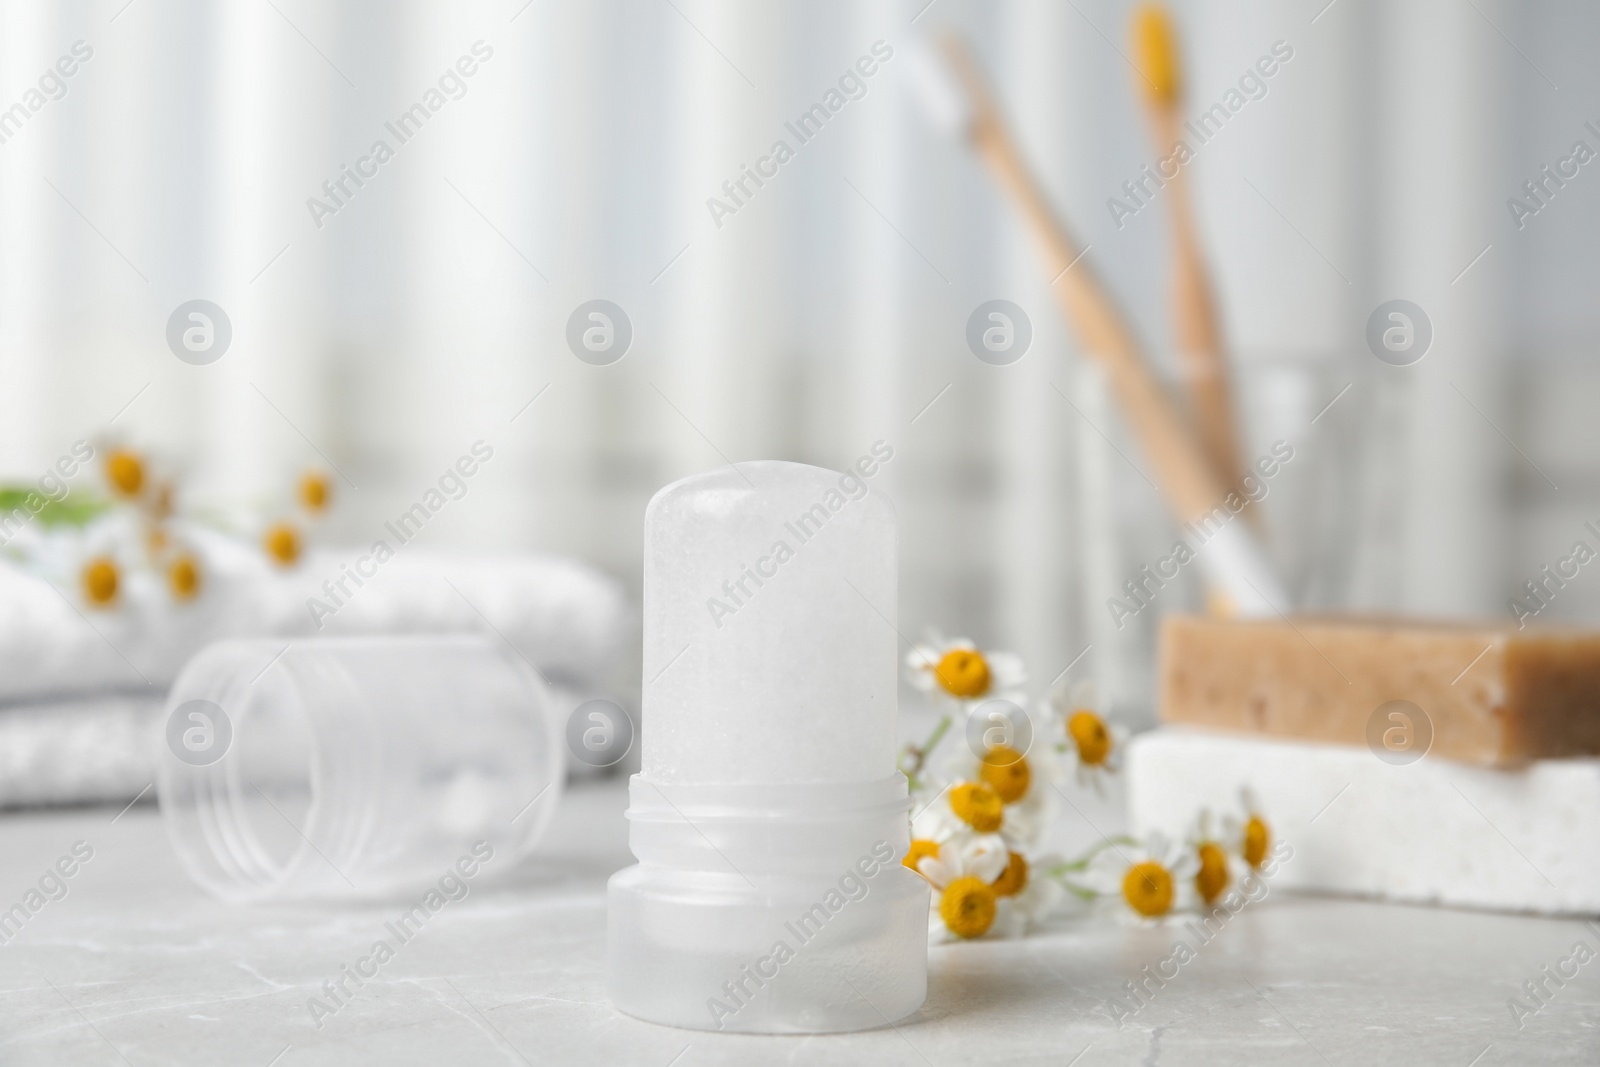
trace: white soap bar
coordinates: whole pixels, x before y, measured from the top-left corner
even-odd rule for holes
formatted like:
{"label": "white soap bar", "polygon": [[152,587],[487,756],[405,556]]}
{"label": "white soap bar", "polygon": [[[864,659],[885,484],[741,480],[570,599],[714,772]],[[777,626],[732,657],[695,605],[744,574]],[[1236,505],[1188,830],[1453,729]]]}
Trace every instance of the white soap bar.
{"label": "white soap bar", "polygon": [[1137,737],[1129,746],[1128,773],[1129,822],[1137,834],[1158,830],[1182,841],[1203,805],[1220,814],[1239,811],[1241,786],[1252,787],[1276,836],[1293,846],[1293,857],[1273,875],[1273,886],[1427,903],[1553,914],[1600,914],[1600,758],[1537,761],[1519,771],[1484,768],[1428,757],[1400,767],[1384,762],[1366,748],[1289,742],[1189,729],[1164,728]]}

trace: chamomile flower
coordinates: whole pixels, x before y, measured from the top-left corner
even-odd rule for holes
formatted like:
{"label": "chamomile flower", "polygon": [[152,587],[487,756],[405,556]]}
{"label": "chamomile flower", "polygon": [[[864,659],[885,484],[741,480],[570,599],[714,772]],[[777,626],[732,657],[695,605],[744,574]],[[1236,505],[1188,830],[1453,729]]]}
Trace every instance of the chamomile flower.
{"label": "chamomile flower", "polygon": [[1202,809],[1188,836],[1187,844],[1194,857],[1197,867],[1193,882],[1196,895],[1201,902],[1208,905],[1215,903],[1227,890],[1234,880],[1234,861],[1223,842],[1223,836],[1217,830],[1213,816],[1209,809]]}
{"label": "chamomile flower", "polygon": [[930,788],[919,792],[913,796],[912,837],[939,845],[959,835],[970,832],[993,833],[1003,822],[1003,805],[992,789],[982,783],[957,781],[945,785],[936,791]]}
{"label": "chamomile flower", "polygon": [[1019,691],[1027,682],[1026,669],[1020,657],[1012,653],[981,650],[966,637],[946,640],[933,633],[930,643],[913,646],[906,659],[908,679],[915,688],[931,694],[942,694],[959,701],[976,701]]}
{"label": "chamomile flower", "polygon": [[952,784],[945,794],[945,801],[951,814],[974,831],[986,834],[998,831],[1004,823],[1004,805],[998,793],[984,781],[962,781]]}
{"label": "chamomile flower", "polygon": [[320,513],[327,509],[332,496],[332,482],[326,474],[318,470],[308,470],[301,475],[297,487],[297,495],[300,505],[309,513]]}
{"label": "chamomile flower", "polygon": [[299,531],[291,523],[279,521],[270,525],[262,535],[262,546],[269,558],[278,565],[284,567],[292,567],[299,559],[302,552],[302,540]]}
{"label": "chamomile flower", "polygon": [[994,832],[1001,833],[1013,849],[1032,849],[1036,844],[1056,812],[1052,786],[1058,777],[1058,763],[1048,745],[1036,744],[1025,754],[1008,745],[993,745],[979,758],[965,744],[956,744],[940,768],[948,781],[980,783],[989,787],[1002,803],[1001,818]]}
{"label": "chamomile flower", "polygon": [[143,600],[137,523],[130,515],[112,512],[100,517],[82,527],[64,526],[50,530],[42,537],[29,567],[73,601],[74,605],[91,617],[96,613],[115,613],[126,618],[129,612],[136,614]]}
{"label": "chamomile flower", "polygon": [[965,833],[996,834],[1013,850],[1026,851],[1036,846],[1055,811],[1049,792],[1042,786],[1030,788],[1026,796],[1013,804],[1005,804],[1000,793],[987,780],[956,780],[926,800],[918,799],[919,809],[913,820],[913,837],[940,843]]}
{"label": "chamomile flower", "polygon": [[86,559],[80,569],[79,576],[80,589],[84,600],[93,607],[106,610],[116,604],[123,581],[121,568],[115,558],[108,554],[97,554]]}
{"label": "chamomile flower", "polygon": [[930,902],[929,939],[936,943],[953,940],[981,937],[993,926],[999,912],[1000,894],[994,885],[1008,869],[1011,853],[998,835],[966,832],[940,843],[938,856],[925,856],[919,861],[918,870],[935,888]]}
{"label": "chamomile flower", "polygon": [[1224,821],[1224,836],[1227,843],[1253,869],[1260,869],[1269,854],[1273,841],[1270,826],[1263,813],[1263,807],[1253,789],[1246,786],[1240,788],[1240,797],[1244,815],[1243,819],[1231,816]]}
{"label": "chamomile flower", "polygon": [[124,447],[115,447],[105,454],[104,473],[108,485],[114,494],[125,499],[138,498],[146,482],[146,465],[144,459],[134,451]]}
{"label": "chamomile flower", "polygon": [[129,550],[136,526],[125,517],[112,513],[99,518],[83,526],[65,526],[43,531],[31,554],[30,567],[73,601],[74,605],[88,612],[122,610],[127,606],[132,567],[138,554]]}
{"label": "chamomile flower", "polygon": [[167,562],[165,570],[168,588],[173,600],[181,602],[193,600],[201,591],[204,579],[204,573],[198,555],[188,550],[181,550]]}
{"label": "chamomile flower", "polygon": [[1067,892],[1059,882],[1043,873],[1060,860],[1054,855],[1029,857],[1017,851],[1009,851],[1007,867],[992,885],[999,898],[997,905],[997,929],[1006,936],[1022,936],[1037,926],[1060,905]]}
{"label": "chamomile flower", "polygon": [[993,788],[1004,804],[1011,805],[1024,800],[1035,788],[1033,766],[1026,754],[1009,745],[997,744],[988,748],[980,758],[975,758],[971,776]]}
{"label": "chamomile flower", "polygon": [[1174,844],[1160,834],[1151,834],[1140,844],[1105,850],[1097,855],[1088,872],[1089,887],[1117,904],[1119,913],[1136,921],[1158,921],[1187,904],[1199,863],[1192,852]]}
{"label": "chamomile flower", "polygon": [[1104,795],[1104,781],[1120,770],[1128,733],[1125,727],[1108,719],[1095,709],[1092,688],[1078,685],[1071,690],[1053,694],[1046,709],[1052,735],[1059,737],[1058,746],[1073,759],[1075,778],[1080,786],[1092,786],[1099,794]]}
{"label": "chamomile flower", "polygon": [[931,839],[912,837],[908,850],[902,861],[903,865],[915,872],[920,873],[920,861],[927,856],[936,859],[940,856],[940,842]]}

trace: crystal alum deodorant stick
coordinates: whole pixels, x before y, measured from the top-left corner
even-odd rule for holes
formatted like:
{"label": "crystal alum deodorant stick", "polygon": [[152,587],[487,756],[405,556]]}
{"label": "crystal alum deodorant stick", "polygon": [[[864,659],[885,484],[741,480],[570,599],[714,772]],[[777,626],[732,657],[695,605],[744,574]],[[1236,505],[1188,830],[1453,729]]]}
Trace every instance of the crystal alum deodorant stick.
{"label": "crystal alum deodorant stick", "polygon": [[608,893],[608,969],[611,998],[623,1011],[648,1020],[691,1028],[751,1032],[827,1032],[881,1026],[913,1012],[925,999],[928,887],[900,862],[908,846],[906,782],[896,768],[896,527],[892,504],[868,482],[887,445],[845,473],[779,461],[745,463],[690,477],[663,489],[650,501],[645,520],[642,769],[630,786],[630,845],[639,863],[612,876]]}

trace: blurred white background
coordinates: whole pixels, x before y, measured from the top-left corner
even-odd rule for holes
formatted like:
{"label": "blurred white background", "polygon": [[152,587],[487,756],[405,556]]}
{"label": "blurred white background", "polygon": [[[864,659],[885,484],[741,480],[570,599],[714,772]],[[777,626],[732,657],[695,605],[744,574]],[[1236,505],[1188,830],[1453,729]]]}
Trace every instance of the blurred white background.
{"label": "blurred white background", "polygon": [[[407,2],[69,0],[7,3],[0,13],[0,108],[11,106],[81,40],[94,54],[0,145],[0,475],[32,479],[78,438],[114,433],[182,464],[193,496],[243,507],[284,492],[299,469],[326,460],[346,476],[333,539],[365,544],[476,438],[492,442],[497,458],[423,535],[434,544],[542,548],[590,559],[638,587],[643,505],[662,484],[728,460],[779,457],[843,468],[881,438],[896,450],[878,483],[898,502],[902,525],[901,629],[914,638],[929,622],[1023,654],[1047,680],[1105,625],[1101,589],[1171,543],[1156,499],[1134,471],[1094,443],[1119,434],[1110,410],[1075,410],[1067,397],[1092,397],[1027,235],[971,154],[920,120],[905,61],[914,41],[947,26],[969,34],[1059,206],[1155,351],[1169,349],[1167,218],[1161,198],[1117,227],[1106,202],[1154,156],[1126,55],[1131,5],[1120,0],[759,4],[714,0]],[[1294,54],[1189,168],[1245,390],[1266,365],[1306,360],[1335,413],[1317,424],[1357,491],[1313,480],[1284,499],[1332,500],[1349,572],[1319,602],[1357,608],[1505,617],[1509,598],[1600,515],[1596,280],[1600,280],[1600,169],[1585,167],[1519,230],[1506,200],[1600,123],[1600,9],[1589,3],[1490,0],[1220,0],[1174,4],[1186,40],[1190,115],[1214,102],[1278,40]],[[720,227],[705,202],[761,155],[878,40],[894,50],[867,88]],[[320,227],[306,204],[357,160],[479,40],[493,56]],[[1433,350],[1409,369],[1380,365],[1363,340],[1368,313],[1395,296],[1418,302],[1434,322]],[[1034,347],[1009,368],[980,364],[962,336],[975,305],[1001,296],[1030,313]],[[572,309],[595,297],[618,302],[635,328],[627,357],[605,368],[579,362],[563,340]],[[234,324],[231,351],[210,367],[177,361],[163,338],[172,309],[196,297],[218,302]],[[1116,562],[1094,553],[1097,469],[1135,499]],[[1585,575],[1561,593],[1545,617],[1595,617],[1600,581]],[[1279,540],[1310,535],[1272,503]]]}

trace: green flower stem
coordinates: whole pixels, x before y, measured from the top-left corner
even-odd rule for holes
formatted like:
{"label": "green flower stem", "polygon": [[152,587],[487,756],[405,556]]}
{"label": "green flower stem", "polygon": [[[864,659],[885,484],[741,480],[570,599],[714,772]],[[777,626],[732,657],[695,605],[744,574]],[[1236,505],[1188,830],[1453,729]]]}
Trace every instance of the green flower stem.
{"label": "green flower stem", "polygon": [[1058,879],[1061,885],[1068,891],[1082,900],[1091,901],[1097,899],[1101,895],[1093,890],[1068,882],[1063,879]]}
{"label": "green flower stem", "polygon": [[909,780],[909,789],[914,792],[922,786],[920,775],[926,764],[927,759],[946,734],[952,723],[952,717],[948,714],[944,714],[932,733],[922,745],[907,745],[902,754],[899,767]]}
{"label": "green flower stem", "polygon": [[1091,848],[1079,858],[1054,865],[1046,870],[1046,874],[1061,881],[1066,874],[1085,870],[1096,856],[1107,848],[1122,845],[1134,846],[1140,843],[1129,835],[1119,835],[1105,840]]}
{"label": "green flower stem", "polygon": [[948,731],[952,723],[952,717],[946,713],[941,719],[928,739],[921,748],[922,757],[930,755]]}

